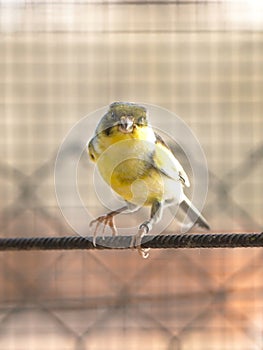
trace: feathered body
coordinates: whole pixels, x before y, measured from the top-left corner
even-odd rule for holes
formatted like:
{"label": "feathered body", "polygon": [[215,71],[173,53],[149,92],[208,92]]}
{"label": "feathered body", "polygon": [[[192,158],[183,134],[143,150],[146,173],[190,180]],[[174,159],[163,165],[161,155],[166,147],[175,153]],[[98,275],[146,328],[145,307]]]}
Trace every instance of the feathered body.
{"label": "feathered body", "polygon": [[[182,167],[169,148],[158,134],[155,133],[148,122],[147,112],[145,107],[132,103],[126,103],[118,102],[110,105],[109,111],[103,116],[96,129],[95,134],[88,144],[88,151],[92,160],[96,162],[101,175],[108,185],[128,203],[137,208],[144,206],[152,206],[151,220],[149,220],[150,226],[159,220],[161,213],[161,208],[165,205],[182,203],[185,198],[182,187],[190,185],[188,177]],[[208,227],[208,225],[197,209],[193,207],[199,220],[200,226]]]}
{"label": "feathered body", "polygon": [[[134,204],[142,204],[143,199],[145,206],[151,205],[155,200],[162,201],[174,199],[176,193],[179,204],[181,200],[180,189],[184,183],[189,187],[189,182],[188,178],[180,164],[175,158],[170,150],[160,137],[154,133],[153,129],[148,125],[145,107],[138,107],[134,110],[134,104],[111,104],[110,113],[106,114],[97,128],[94,137],[89,143],[89,150],[92,160],[98,161],[98,168],[104,180],[125,200]],[[119,125],[114,123],[114,118],[112,112],[117,120],[123,115],[133,115],[135,120],[141,118],[145,118],[141,124],[134,123],[134,128],[132,132],[126,133],[119,132]]]}

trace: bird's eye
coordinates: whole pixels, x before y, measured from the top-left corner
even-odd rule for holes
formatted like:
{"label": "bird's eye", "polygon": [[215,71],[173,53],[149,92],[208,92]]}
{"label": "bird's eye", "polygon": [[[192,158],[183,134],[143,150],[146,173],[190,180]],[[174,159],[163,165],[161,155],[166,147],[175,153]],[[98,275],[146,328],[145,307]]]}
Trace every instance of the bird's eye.
{"label": "bird's eye", "polygon": [[140,125],[144,125],[146,122],[146,118],[143,116],[142,116],[138,118],[138,124]]}
{"label": "bird's eye", "polygon": [[118,114],[117,114],[113,111],[111,111],[110,114],[110,119],[113,121],[117,121],[118,119]]}

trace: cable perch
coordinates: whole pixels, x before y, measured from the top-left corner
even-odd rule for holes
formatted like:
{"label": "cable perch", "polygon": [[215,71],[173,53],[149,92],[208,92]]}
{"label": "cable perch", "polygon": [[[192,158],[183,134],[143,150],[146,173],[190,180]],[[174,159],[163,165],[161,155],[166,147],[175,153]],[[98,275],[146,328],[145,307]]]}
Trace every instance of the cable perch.
{"label": "cable perch", "polygon": [[[169,234],[152,236],[148,235],[142,238],[141,248],[163,249],[174,248],[174,249],[183,248],[230,248],[253,247],[263,247],[263,232],[258,232],[254,233],[227,233],[193,234]],[[60,236],[58,237],[37,237],[5,238],[0,238],[0,251],[39,250],[70,250],[111,249],[130,249],[130,246],[133,236],[115,236],[97,237],[95,247],[93,243],[93,237],[71,236]]]}

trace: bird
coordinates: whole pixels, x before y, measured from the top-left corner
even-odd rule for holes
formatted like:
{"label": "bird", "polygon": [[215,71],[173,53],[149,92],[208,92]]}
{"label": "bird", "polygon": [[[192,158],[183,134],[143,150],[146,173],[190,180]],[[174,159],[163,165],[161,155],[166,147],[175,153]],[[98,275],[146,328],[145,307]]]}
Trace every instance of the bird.
{"label": "bird", "polygon": [[150,250],[141,248],[141,238],[152,230],[153,226],[161,220],[164,207],[174,205],[180,206],[186,212],[192,223],[191,227],[195,224],[207,230],[211,229],[207,221],[184,193],[184,188],[190,186],[189,178],[180,163],[164,140],[153,128],[150,123],[147,108],[142,105],[131,102],[115,102],[110,104],[107,112],[103,115],[96,128],[94,135],[87,144],[87,150],[91,160],[96,163],[100,174],[104,180],[125,203],[121,208],[114,210],[91,221],[90,226],[95,226],[93,234],[93,242],[96,246],[96,237],[101,225],[103,226],[103,235],[107,225],[111,229],[112,235],[116,235],[117,231],[114,220],[115,216],[119,214],[136,212],[143,207],[150,207],[150,214],[149,219],[145,221],[138,227],[138,231],[132,241],[132,247],[136,247],[143,258],[147,258]]}

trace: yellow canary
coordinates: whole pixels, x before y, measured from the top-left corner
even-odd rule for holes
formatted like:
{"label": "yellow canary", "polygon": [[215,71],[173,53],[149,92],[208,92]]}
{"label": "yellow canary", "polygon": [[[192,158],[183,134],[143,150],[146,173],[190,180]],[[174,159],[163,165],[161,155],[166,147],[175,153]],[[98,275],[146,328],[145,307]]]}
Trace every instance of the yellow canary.
{"label": "yellow canary", "polygon": [[[125,200],[126,204],[121,208],[99,217],[91,222],[91,225],[96,224],[94,235],[94,245],[96,239],[96,235],[100,224],[111,227],[113,235],[118,234],[114,222],[114,216],[123,212],[134,212],[145,206],[151,207],[150,218],[139,226],[138,233],[132,245],[140,245],[141,237],[149,232],[154,224],[161,220],[163,207],[175,204],[180,205],[192,221],[204,228],[209,229],[207,221],[193,205],[183,192],[184,186],[190,187],[189,180],[181,165],[163,139],[153,130],[148,121],[147,111],[145,107],[134,103],[120,102],[110,104],[108,112],[102,118],[96,128],[94,137],[88,142],[88,152],[92,161],[96,162],[100,173],[105,182],[120,196]],[[148,256],[148,252],[140,249],[144,258]]]}

